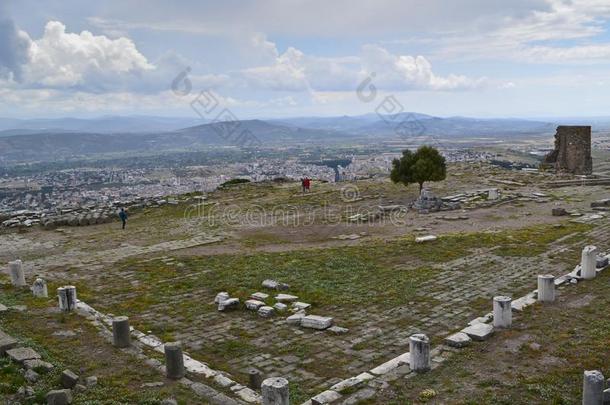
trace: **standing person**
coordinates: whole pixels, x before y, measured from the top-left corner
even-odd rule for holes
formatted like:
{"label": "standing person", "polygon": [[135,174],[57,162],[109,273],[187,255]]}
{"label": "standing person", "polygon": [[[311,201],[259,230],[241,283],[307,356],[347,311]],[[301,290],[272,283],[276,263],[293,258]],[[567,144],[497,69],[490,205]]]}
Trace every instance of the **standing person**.
{"label": "standing person", "polygon": [[307,179],[303,178],[301,180],[302,193],[304,194],[306,191],[306,180]]}
{"label": "standing person", "polygon": [[310,191],[311,180],[307,177],[306,177],[304,181],[305,190],[308,192]]}
{"label": "standing person", "polygon": [[122,224],[122,229],[125,229],[126,223],[128,216],[126,212],[123,207],[120,209],[119,216],[120,220],[121,218]]}

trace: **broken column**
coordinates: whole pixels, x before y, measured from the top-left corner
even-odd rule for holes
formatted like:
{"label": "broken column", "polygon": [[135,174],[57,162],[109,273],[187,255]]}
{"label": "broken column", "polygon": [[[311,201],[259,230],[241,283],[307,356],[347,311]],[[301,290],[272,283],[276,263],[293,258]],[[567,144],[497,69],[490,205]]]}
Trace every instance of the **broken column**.
{"label": "broken column", "polygon": [[59,305],[59,310],[67,312],[74,310],[76,307],[76,299],[77,301],[76,292],[76,287],[72,286],[64,286],[57,289]]}
{"label": "broken column", "polygon": [[250,371],[249,369],[249,387],[257,390],[261,388],[263,379],[262,373],[259,370],[255,369],[251,369]]}
{"label": "broken column", "polygon": [[583,390],[582,405],[603,405],[604,377],[600,371],[596,370],[585,370],[583,378]]}
{"label": "broken column", "polygon": [[586,280],[590,280],[596,277],[596,265],[597,249],[595,246],[589,245],[584,248],[582,252],[581,259],[581,277]]}
{"label": "broken column", "polygon": [[276,377],[264,379],[261,386],[263,401],[263,405],[289,405],[289,383],[287,379]]}
{"label": "broken column", "polygon": [[409,355],[410,361],[410,367],[413,372],[425,372],[431,369],[430,356],[430,345],[429,338],[424,334],[415,334],[410,336],[409,341],[410,351]]}
{"label": "broken column", "polygon": [[125,348],[131,346],[131,339],[129,322],[129,318],[126,316],[115,317],[112,321],[113,337],[113,343],[115,347],[121,348]]}
{"label": "broken column", "polygon": [[32,292],[35,297],[42,298],[46,298],[48,297],[48,293],[46,281],[45,281],[41,278],[37,278],[34,282],[31,288]]}
{"label": "broken column", "polygon": [[512,311],[511,304],[512,298],[505,296],[497,296],[493,298],[493,326],[497,328],[509,328],[512,323]]}
{"label": "broken column", "polygon": [[17,287],[21,287],[26,286],[26,282],[21,260],[16,260],[8,263],[9,271],[11,279],[12,285]]}
{"label": "broken column", "polygon": [[537,282],[538,291],[538,295],[537,299],[541,302],[553,302],[555,299],[555,277],[549,273],[545,275],[538,275]]}
{"label": "broken column", "polygon": [[166,374],[167,378],[177,380],[183,378],[185,375],[184,362],[181,344],[180,342],[169,342],[164,345],[165,358],[166,362]]}

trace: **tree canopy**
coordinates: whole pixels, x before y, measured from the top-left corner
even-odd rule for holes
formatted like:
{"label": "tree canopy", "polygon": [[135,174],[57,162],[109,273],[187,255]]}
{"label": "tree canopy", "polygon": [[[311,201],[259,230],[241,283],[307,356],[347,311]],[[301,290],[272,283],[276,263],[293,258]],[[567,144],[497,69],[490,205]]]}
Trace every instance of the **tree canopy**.
{"label": "tree canopy", "polygon": [[404,150],[401,158],[392,160],[393,166],[390,177],[393,182],[397,183],[401,183],[407,186],[413,183],[417,183],[421,192],[424,182],[429,181],[440,181],[446,179],[446,164],[445,159],[436,148],[429,146],[421,146],[415,153],[410,150]]}

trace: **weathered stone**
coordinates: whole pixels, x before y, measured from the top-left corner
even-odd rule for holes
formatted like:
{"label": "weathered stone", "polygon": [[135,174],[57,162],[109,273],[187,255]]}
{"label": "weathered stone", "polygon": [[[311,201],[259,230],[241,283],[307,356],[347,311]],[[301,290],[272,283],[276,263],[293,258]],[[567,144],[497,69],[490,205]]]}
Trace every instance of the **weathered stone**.
{"label": "weathered stone", "polygon": [[214,303],[218,305],[219,304],[224,301],[229,299],[230,297],[230,295],[226,292],[221,292],[217,294],[215,298]]}
{"label": "weathered stone", "polygon": [[64,286],[66,287],[61,287],[57,289],[58,297],[59,309],[66,312],[73,311],[76,307],[76,302],[77,298],[76,291],[76,287],[72,286]]}
{"label": "weathered stone", "polygon": [[563,208],[553,208],[552,211],[552,216],[567,216],[568,214],[567,210]]}
{"label": "weathered stone", "polygon": [[410,352],[409,350],[410,358],[409,364],[412,371],[417,372],[424,372],[429,371],[431,367],[430,358],[430,342],[428,337],[424,334],[415,334],[409,337]]}
{"label": "weathered stone", "polygon": [[262,383],[261,387],[263,399],[263,405],[290,405],[289,394],[289,381],[283,378],[275,377],[271,378],[265,379]]}
{"label": "weathered stone", "polygon": [[285,290],[289,289],[289,285],[287,284],[278,282],[274,280],[267,279],[262,282],[262,286],[265,288],[276,290]]}
{"label": "weathered stone", "polygon": [[35,297],[42,298],[47,298],[48,296],[48,291],[46,281],[45,281],[41,278],[37,278],[34,282],[31,288],[32,292]]}
{"label": "weathered stone", "polygon": [[285,312],[287,309],[288,308],[286,304],[280,303],[275,303],[273,307],[279,312]]}
{"label": "weathered stone", "polygon": [[362,384],[376,377],[370,374],[365,372],[355,377],[350,378],[342,381],[330,387],[333,391],[341,392],[351,388]]}
{"label": "weathered stone", "polygon": [[602,269],[608,266],[609,264],[609,260],[608,256],[602,256],[598,255],[596,259],[596,268],[598,269]]}
{"label": "weathered stone", "polygon": [[61,375],[60,377],[60,381],[61,385],[63,388],[72,389],[78,382],[79,378],[80,377],[70,370],[64,370]]}
{"label": "weathered stone", "polygon": [[85,381],[86,387],[90,388],[96,386],[98,382],[98,380],[97,376],[90,376],[85,379]]}
{"label": "weathered stone", "polygon": [[312,306],[310,304],[302,302],[294,302],[292,305],[293,309],[300,311],[300,310],[304,310]]}
{"label": "weathered stone", "polygon": [[415,240],[416,243],[421,243],[426,242],[433,241],[438,239],[438,237],[434,235],[425,235],[427,236],[416,237]]}
{"label": "weathered stone", "polygon": [[338,335],[341,334],[345,334],[349,332],[349,330],[350,329],[337,326],[333,326],[329,328],[328,327],[328,331]]}
{"label": "weathered stone", "polygon": [[52,364],[41,360],[42,359],[29,359],[31,360],[26,360],[22,363],[26,369],[30,369],[42,371],[47,372],[51,371],[54,367]]}
{"label": "weathered stone", "polygon": [[129,322],[129,318],[125,316],[116,317],[112,320],[113,338],[113,343],[115,347],[121,348],[125,348],[131,346],[131,335]]}
{"label": "weathered stone", "polygon": [[18,341],[10,336],[0,331],[0,356],[3,356],[6,352],[8,350],[13,348],[17,345]]}
{"label": "weathered stone", "polygon": [[218,311],[224,311],[232,309],[235,309],[239,307],[239,299],[237,298],[230,298],[220,302],[218,305]]}
{"label": "weathered stone", "polygon": [[403,354],[391,359],[380,365],[370,370],[370,373],[376,375],[383,375],[388,373],[403,365],[410,363],[410,353],[403,353]]}
{"label": "weathered stone", "polygon": [[312,405],[317,403],[318,404],[328,404],[341,398],[342,396],[341,394],[333,390],[327,390],[315,396],[311,399]]}
{"label": "weathered stone", "polygon": [[603,375],[600,371],[596,370],[585,370],[583,377],[583,390],[582,405],[602,405],[603,403],[604,382],[605,380]]}
{"label": "weathered stone", "polygon": [[471,338],[465,333],[461,332],[457,332],[445,338],[445,342],[448,346],[452,347],[461,348],[468,346],[471,342]]}
{"label": "weathered stone", "polygon": [[174,399],[166,399],[162,401],[161,400],[161,405],[178,405],[178,402]]}
{"label": "weathered stone", "polygon": [[544,164],[552,165],[557,172],[568,172],[574,174],[584,175],[592,173],[591,138],[591,126],[558,126],[555,138],[555,148],[544,159]]}
{"label": "weathered stone", "polygon": [[512,324],[512,309],[511,304],[512,298],[505,296],[495,296],[493,299],[493,326],[496,328],[510,328]]}
{"label": "weathered stone", "polygon": [[18,363],[22,363],[26,360],[39,359],[41,358],[40,354],[28,347],[24,348],[15,348],[7,350],[6,353],[11,360]]}
{"label": "weathered stone", "polygon": [[269,294],[264,293],[260,292],[257,292],[253,294],[249,297],[253,300],[263,301],[263,302],[269,298]]}
{"label": "weathered stone", "polygon": [[247,309],[251,310],[258,311],[258,309],[266,305],[265,304],[265,303],[261,301],[253,299],[251,299],[244,302]]}
{"label": "weathered stone", "polygon": [[610,388],[603,390],[603,404],[606,405],[610,404]]}
{"label": "weathered stone", "polygon": [[72,403],[72,394],[70,389],[62,389],[60,390],[54,390],[47,392],[46,397],[47,405],[67,405]]}
{"label": "weathered stone", "polygon": [[293,302],[298,300],[298,297],[296,296],[291,295],[287,294],[278,294],[275,298],[276,301],[281,302]]}
{"label": "weathered stone", "polygon": [[472,339],[476,341],[483,341],[490,337],[493,333],[494,329],[492,325],[481,323],[477,323],[477,324],[469,326],[461,330],[461,332],[465,333]]}
{"label": "weathered stone", "polygon": [[183,378],[185,374],[184,361],[181,344],[180,342],[171,342],[164,345],[166,369],[166,374],[167,378],[177,380]]}
{"label": "weathered stone", "polygon": [[287,318],[286,319],[287,324],[291,325],[300,326],[304,317],[307,316],[303,313],[299,313],[292,315]]}
{"label": "weathered stone", "polygon": [[543,302],[553,302],[555,299],[555,278],[551,273],[546,275],[538,275],[537,281],[538,301]]}
{"label": "weathered stone", "polygon": [[11,284],[17,287],[22,287],[26,286],[26,282],[21,260],[16,260],[8,263],[9,272],[11,279]]}
{"label": "weathered stone", "polygon": [[252,389],[256,389],[257,390],[261,388],[263,377],[262,373],[258,370],[256,369],[253,369],[249,370],[249,382],[248,386]]}
{"label": "weathered stone", "polygon": [[263,306],[258,309],[258,315],[265,318],[268,318],[273,316],[275,312],[274,308],[269,306]]}
{"label": "weathered stone", "polygon": [[595,278],[596,274],[596,268],[597,248],[594,246],[587,246],[582,250],[581,261],[581,275],[583,279],[588,280]]}
{"label": "weathered stone", "polygon": [[333,325],[333,318],[329,317],[325,317],[314,315],[307,315],[302,318],[301,322],[301,326],[305,328],[309,328],[313,329],[322,330],[327,329]]}
{"label": "weathered stone", "polygon": [[24,375],[24,376],[27,381],[31,383],[35,383],[39,378],[40,377],[38,373],[31,369],[27,369]]}

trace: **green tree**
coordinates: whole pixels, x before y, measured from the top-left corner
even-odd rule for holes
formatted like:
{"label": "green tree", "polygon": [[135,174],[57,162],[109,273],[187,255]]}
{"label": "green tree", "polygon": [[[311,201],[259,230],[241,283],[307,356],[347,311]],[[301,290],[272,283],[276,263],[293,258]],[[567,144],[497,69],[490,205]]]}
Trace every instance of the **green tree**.
{"label": "green tree", "polygon": [[420,194],[425,181],[440,181],[446,179],[446,165],[445,158],[440,154],[438,150],[430,146],[421,146],[415,153],[409,150],[404,150],[401,159],[393,159],[393,166],[390,177],[394,183],[401,183],[407,186],[413,183],[419,184]]}

